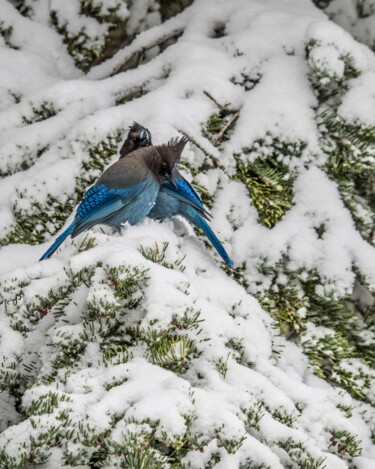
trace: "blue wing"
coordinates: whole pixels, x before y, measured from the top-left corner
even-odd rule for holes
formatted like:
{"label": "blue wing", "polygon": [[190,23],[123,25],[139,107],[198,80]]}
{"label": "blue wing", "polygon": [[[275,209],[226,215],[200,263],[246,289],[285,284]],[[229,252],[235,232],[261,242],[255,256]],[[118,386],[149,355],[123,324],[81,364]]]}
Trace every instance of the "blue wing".
{"label": "blue wing", "polygon": [[162,189],[167,189],[171,196],[173,196],[186,203],[190,205],[200,212],[204,217],[211,216],[209,212],[205,209],[203,204],[198,194],[186,179],[176,170],[173,179],[177,186],[177,189],[173,185],[166,181],[164,181],[162,185]]}
{"label": "blue wing", "polygon": [[180,192],[182,193],[190,200],[203,208],[204,207],[202,202],[199,196],[195,190],[185,178],[177,171],[175,172],[176,174],[175,181],[177,185]]}
{"label": "blue wing", "polygon": [[90,228],[95,225],[101,223],[106,223],[111,224],[110,219],[115,216],[138,197],[145,187],[146,180],[138,184],[127,188],[117,189],[110,189],[103,185],[96,185],[89,189],[86,193],[83,200],[77,210],[75,221],[76,225],[71,235],[73,238],[83,231]]}

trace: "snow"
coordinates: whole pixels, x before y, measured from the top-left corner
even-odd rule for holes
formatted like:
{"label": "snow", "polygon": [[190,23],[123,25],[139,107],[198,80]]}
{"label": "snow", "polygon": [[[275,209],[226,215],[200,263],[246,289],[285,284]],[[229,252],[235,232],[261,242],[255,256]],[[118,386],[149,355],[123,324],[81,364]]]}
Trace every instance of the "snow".
{"label": "snow", "polygon": [[339,110],[339,114],[348,121],[364,123],[369,126],[375,125],[375,71],[369,71],[354,80],[352,87],[345,96]]}
{"label": "snow", "polygon": [[[1,237],[11,232],[16,220],[15,210],[31,218],[36,216],[35,203],[45,206],[52,196],[64,204],[74,195],[77,178],[82,175],[82,162],[88,160],[88,146],[101,142],[109,132],[125,131],[135,119],[150,129],[156,144],[185,132],[223,165],[192,176],[202,163],[213,163],[191,142],[182,156],[186,177],[205,188],[213,200],[211,224],[249,286],[247,290],[220,268],[220,259],[184,220],[155,221],[148,219],[136,226],[125,226],[120,234],[95,226],[90,232],[95,246],[79,252],[87,233],[65,242],[51,260],[37,262],[49,243],[38,245],[17,244],[0,247],[0,372],[25,373],[31,383],[22,398],[22,407],[27,410],[34,401],[56,392],[60,406],[38,415],[38,431],[27,417],[22,421],[7,390],[0,393],[0,449],[15,455],[31,445],[28,436],[59,425],[59,411],[69,415],[66,433],[90,422],[92,434],[108,433],[111,442],[121,445],[132,435],[140,440],[153,433],[158,441],[176,445],[189,431],[202,446],[188,450],[183,462],[195,468],[206,468],[215,452],[221,459],[212,467],[225,469],[261,463],[274,469],[296,464],[278,443],[291,438],[316,459],[325,458],[326,468],[349,468],[349,462],[330,447],[331,430],[346,430],[361,441],[362,454],[354,459],[355,468],[370,468],[375,458],[368,421],[375,417],[373,410],[315,375],[300,346],[281,338],[274,322],[251,294],[269,290],[272,280],[261,272],[261,263],[275,264],[288,257],[288,269],[305,274],[317,271],[322,281],[319,293],[343,298],[354,291],[357,271],[375,286],[375,250],[357,230],[335,184],[321,168],[327,159],[321,148],[316,113],[318,98],[311,88],[309,73],[314,67],[327,69],[327,77],[344,78],[346,53],[361,74],[353,80],[337,111],[346,121],[375,126],[374,58],[370,51],[329,20],[307,0],[217,2],[198,0],[182,13],[161,24],[157,10],[145,18],[142,12],[152,4],[146,0],[127,7],[123,2],[119,13],[124,21],[129,18],[129,31],[149,28],[112,57],[83,75],[74,65],[58,33],[48,25],[47,1],[36,1],[31,19],[20,15],[10,2],[0,0],[1,19],[14,29],[10,37],[14,50],[2,44],[0,55],[5,68],[0,76],[0,199]],[[293,206],[271,230],[261,225],[244,185],[234,178],[237,154],[248,163],[270,148],[274,139],[304,148],[282,162],[295,172]],[[98,321],[89,328],[90,313],[99,305],[117,312],[127,326],[158,334],[192,311],[199,313],[200,327],[183,331],[173,346],[174,355],[183,359],[185,339],[194,345],[187,371],[176,373],[152,360],[146,339],[128,347],[126,360],[103,362],[102,351],[107,323]],[[230,138],[219,151],[202,133],[202,127],[218,108],[203,92],[208,91],[219,102],[241,112]],[[158,38],[180,28],[185,30],[177,42],[133,70],[109,76],[139,49],[147,48]],[[107,276],[111,268],[146,271],[131,299],[141,303],[134,309],[119,299]],[[77,33],[83,26],[94,43],[106,28],[87,16],[82,24],[77,15],[78,2],[51,2],[69,25],[69,33]],[[95,271],[89,281],[64,294],[67,304],[63,317],[41,300],[69,285],[69,277],[91,268]],[[90,337],[77,361],[69,369],[61,368],[47,385],[57,355],[72,342],[81,340]],[[246,90],[233,79],[254,70],[260,79],[253,89]],[[31,122],[42,103],[52,103],[55,115],[39,122]],[[164,262],[154,262],[141,254],[148,249],[160,249],[168,242]],[[116,103],[120,96],[139,85],[147,93],[124,104]],[[56,467],[64,457],[55,447],[45,469]],[[257,425],[250,421],[249,415],[259,404],[263,413]],[[222,37],[214,37],[214,29],[220,21],[226,26]],[[312,39],[318,42],[306,61],[305,47]],[[312,328],[308,332],[318,338],[331,329]],[[353,415],[347,418],[338,405],[353,406]],[[101,8],[108,12],[117,1],[106,0]],[[66,446],[74,453],[79,452],[79,445],[70,441]],[[286,285],[289,278],[281,272],[277,284]],[[238,449],[231,452],[228,442],[238,442]],[[320,237],[316,230],[323,224],[326,231]],[[35,362],[36,369],[26,373],[26,368]],[[17,104],[11,94],[21,95]],[[297,314],[306,317],[304,306]],[[190,428],[186,416],[193,416]],[[264,139],[264,149],[257,141]]]}

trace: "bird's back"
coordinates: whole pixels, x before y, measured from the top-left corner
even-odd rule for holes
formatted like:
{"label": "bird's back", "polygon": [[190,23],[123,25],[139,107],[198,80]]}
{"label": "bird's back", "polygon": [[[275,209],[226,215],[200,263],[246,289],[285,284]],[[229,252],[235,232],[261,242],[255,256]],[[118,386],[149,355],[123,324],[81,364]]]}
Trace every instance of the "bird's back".
{"label": "bird's back", "polygon": [[125,158],[120,159],[108,168],[100,177],[95,184],[100,185],[102,184],[111,189],[120,189],[124,187],[128,187],[133,186],[143,181],[148,176],[152,175],[148,164],[149,160],[156,152],[155,147],[149,147],[145,148],[141,148],[134,151]]}

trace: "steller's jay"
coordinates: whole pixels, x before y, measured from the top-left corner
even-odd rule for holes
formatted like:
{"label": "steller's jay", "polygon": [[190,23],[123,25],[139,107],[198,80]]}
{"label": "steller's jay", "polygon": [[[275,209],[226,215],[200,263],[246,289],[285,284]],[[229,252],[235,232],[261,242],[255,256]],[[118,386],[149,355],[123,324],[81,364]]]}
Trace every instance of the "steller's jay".
{"label": "steller's jay", "polygon": [[151,138],[151,134],[148,129],[139,125],[138,123],[134,122],[132,126],[129,129],[129,133],[120,150],[120,159],[125,156],[137,149],[144,147],[152,146]]}
{"label": "steller's jay", "polygon": [[[172,217],[177,215],[181,215],[203,231],[219,254],[229,267],[233,268],[233,264],[225,249],[208,224],[205,219],[209,214],[205,209],[203,204],[198,194],[185,178],[174,167],[173,174],[173,180],[174,184],[169,181],[164,181],[161,186],[155,204],[150,212],[148,216],[155,219],[163,219]],[[151,146],[151,133],[145,128],[135,122],[130,128],[128,135],[120,151],[120,161],[129,155],[129,148],[131,152],[135,148]]]}
{"label": "steller's jay", "polygon": [[179,140],[174,140],[165,145],[145,147],[132,152],[127,158],[121,159],[112,165],[105,171],[91,188],[86,192],[82,201],[78,206],[74,220],[43,255],[40,260],[50,257],[65,239],[70,235],[74,237],[97,224],[106,224],[119,230],[124,222],[128,222],[132,225],[140,222],[147,216],[155,203],[161,185],[164,180],[169,181],[174,188],[173,174],[174,168],[187,141],[184,137]]}

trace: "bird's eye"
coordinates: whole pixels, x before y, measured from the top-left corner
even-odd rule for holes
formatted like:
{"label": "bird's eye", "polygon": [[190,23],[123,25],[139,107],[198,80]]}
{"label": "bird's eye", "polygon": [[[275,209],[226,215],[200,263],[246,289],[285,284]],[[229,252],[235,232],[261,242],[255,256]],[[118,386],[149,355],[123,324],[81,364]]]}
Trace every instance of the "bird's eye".
{"label": "bird's eye", "polygon": [[166,170],[167,168],[167,163],[166,162],[162,162],[162,168]]}

